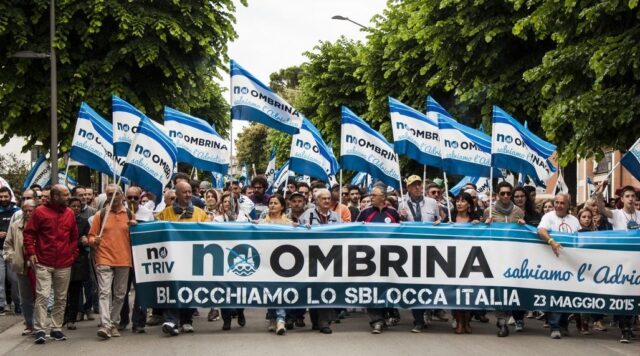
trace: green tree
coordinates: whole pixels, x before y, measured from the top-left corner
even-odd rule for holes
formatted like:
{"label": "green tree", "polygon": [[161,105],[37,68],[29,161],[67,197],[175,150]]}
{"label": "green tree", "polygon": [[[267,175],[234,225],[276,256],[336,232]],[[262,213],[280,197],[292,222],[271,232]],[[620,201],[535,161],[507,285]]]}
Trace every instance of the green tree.
{"label": "green tree", "polygon": [[240,168],[243,162],[246,162],[247,168],[251,171],[251,175],[253,175],[252,165],[255,165],[257,174],[263,174],[266,170],[269,157],[271,151],[267,143],[267,134],[269,129],[264,125],[256,123],[252,123],[238,134],[238,138],[235,142],[234,146],[236,149],[236,159]]}
{"label": "green tree", "polygon": [[8,154],[0,154],[0,176],[6,180],[14,191],[21,190],[25,179],[30,169],[29,163],[20,159],[13,152]]}
{"label": "green tree", "polygon": [[[270,80],[269,87],[286,100],[290,104],[297,108],[297,103],[300,92],[299,83],[303,73],[300,66],[291,66],[293,67],[284,68],[274,73],[270,74]],[[276,147],[277,152],[276,161],[278,168],[289,158],[292,136],[288,134],[272,129],[268,129],[267,140],[270,153],[272,147]]]}
{"label": "green tree", "polygon": [[297,109],[302,112],[311,120],[321,133],[325,142],[335,142],[339,146],[340,138],[341,114],[341,106],[345,105],[357,114],[362,114],[366,112],[367,104],[366,96],[363,90],[363,82],[354,74],[360,65],[358,58],[358,53],[363,47],[361,43],[342,37],[334,42],[321,41],[312,51],[304,52],[309,61],[302,64],[303,73],[299,83],[301,92],[297,102]]}
{"label": "green tree", "polygon": [[638,137],[640,130],[640,32],[640,13],[637,0],[609,1],[590,0],[586,1],[535,1],[512,0],[516,9],[526,10],[529,14],[516,23],[513,32],[522,38],[553,42],[553,48],[548,51],[537,65],[524,73],[524,78],[540,87],[539,94],[545,100],[541,111],[542,125],[548,137],[559,146],[561,164],[571,161],[578,155],[585,157],[602,157],[602,148],[609,147],[624,150],[629,148]]}
{"label": "green tree", "polygon": [[[383,14],[374,19],[375,27],[369,36],[365,50],[360,52],[363,65],[358,72],[365,83],[370,115],[378,120],[389,121],[387,96],[392,96],[419,110],[424,111],[426,96],[431,95],[450,111],[459,121],[476,128],[482,120],[486,127],[490,122],[492,105],[499,105],[522,120],[528,120],[534,130],[538,128],[538,116],[539,98],[531,93],[536,91],[535,85],[522,80],[523,73],[538,64],[548,45],[543,41],[518,37],[512,33],[513,25],[526,14],[526,9],[516,9],[505,1],[486,1],[464,0],[447,1],[427,0],[408,0],[396,2],[391,2]],[[388,126],[383,126],[382,131],[388,136]]]}
{"label": "green tree", "polygon": [[[220,131],[225,132],[229,124],[228,107],[222,96],[222,90],[215,80],[219,75],[219,71],[227,68],[227,43],[237,37],[233,27],[235,6],[232,0],[195,1],[67,0],[56,4],[56,33],[55,46],[58,57],[58,99],[59,135],[63,152],[70,145],[75,124],[75,120],[81,101],[85,101],[108,117],[112,94],[116,94],[135,105],[154,119],[161,119],[164,104],[191,113],[215,123]],[[8,0],[0,3],[0,106],[2,145],[14,134],[28,138],[27,147],[38,140],[49,146],[49,95],[49,64],[47,60],[10,58],[11,53],[26,50],[49,53],[49,0],[24,1]],[[246,6],[246,0],[240,2]]]}

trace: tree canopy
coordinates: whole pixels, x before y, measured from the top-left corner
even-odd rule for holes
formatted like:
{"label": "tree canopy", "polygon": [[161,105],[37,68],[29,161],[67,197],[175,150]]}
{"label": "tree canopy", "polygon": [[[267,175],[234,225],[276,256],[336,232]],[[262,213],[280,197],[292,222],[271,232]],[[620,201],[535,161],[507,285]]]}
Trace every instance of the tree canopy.
{"label": "tree canopy", "polygon": [[[219,131],[225,132],[229,125],[228,105],[222,96],[222,90],[215,80],[220,70],[228,70],[227,44],[237,36],[233,26],[235,6],[232,0],[197,1],[193,0],[159,2],[116,0],[70,0],[56,3],[56,38],[54,44],[58,58],[58,99],[59,137],[63,151],[70,144],[80,103],[84,100],[109,119],[111,108],[111,95],[115,94],[130,102],[156,120],[161,118],[164,104],[196,115],[216,124]],[[49,0],[29,1],[9,0],[0,3],[0,114],[2,118],[0,144],[5,144],[10,137],[17,135],[26,137],[29,145],[38,140],[46,143],[50,138],[48,126],[50,105],[49,60],[12,58],[11,54],[21,51],[49,52]]]}
{"label": "tree canopy", "polygon": [[497,105],[508,111],[540,136],[558,145],[560,164],[565,165],[579,156],[600,157],[604,147],[627,150],[638,137],[640,109],[640,26],[637,0],[605,2],[593,0],[579,2],[544,0],[401,0],[389,2],[383,13],[375,17],[365,44],[341,38],[333,42],[321,42],[306,54],[307,61],[301,64],[295,106],[317,125],[326,141],[338,142],[340,129],[340,105],[346,105],[366,119],[371,126],[391,138],[387,97],[392,96],[421,111],[427,96],[431,95],[464,124],[475,128],[481,123],[490,128],[492,106]]}

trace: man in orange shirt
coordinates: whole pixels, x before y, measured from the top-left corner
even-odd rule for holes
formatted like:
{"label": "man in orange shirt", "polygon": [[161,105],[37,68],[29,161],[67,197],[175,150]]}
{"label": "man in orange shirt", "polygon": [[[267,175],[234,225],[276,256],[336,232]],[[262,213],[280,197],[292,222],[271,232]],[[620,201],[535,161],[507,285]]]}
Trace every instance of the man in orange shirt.
{"label": "man in orange shirt", "polygon": [[[106,339],[120,336],[117,327],[120,320],[120,314],[126,292],[130,268],[132,267],[132,259],[129,226],[136,224],[135,217],[123,204],[123,193],[120,187],[111,183],[106,189],[107,203],[114,199],[112,204],[96,213],[88,237],[89,245],[95,248],[96,273],[98,284],[101,325],[97,333],[99,337]],[[105,225],[100,236],[102,224]]]}

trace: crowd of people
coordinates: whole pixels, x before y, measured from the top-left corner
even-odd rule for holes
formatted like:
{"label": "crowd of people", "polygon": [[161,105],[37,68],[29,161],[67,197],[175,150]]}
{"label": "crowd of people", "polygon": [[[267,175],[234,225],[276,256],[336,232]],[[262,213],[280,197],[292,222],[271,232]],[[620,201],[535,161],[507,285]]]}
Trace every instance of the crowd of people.
{"label": "crowd of people", "polygon": [[[370,190],[350,185],[328,187],[318,180],[310,183],[289,181],[283,194],[266,194],[269,185],[265,176],[257,175],[246,186],[232,180],[223,190],[213,189],[210,182],[192,180],[188,174],[177,173],[157,206],[155,195],[132,185],[125,190],[114,184],[108,185],[104,193],[96,196],[92,188],[77,186],[70,191],[63,185],[45,187],[33,186],[17,195],[15,204],[8,188],[0,188],[0,244],[3,248],[0,262],[0,316],[13,306],[13,312],[24,315],[24,334],[34,336],[36,344],[44,344],[48,339],[66,340],[63,328],[74,330],[78,321],[99,319],[97,337],[104,339],[116,337],[131,324],[132,333],[145,333],[147,326],[160,325],[163,332],[171,336],[194,332],[193,319],[200,312],[196,309],[146,309],[136,293],[131,308],[128,295],[135,284],[129,226],[156,220],[188,222],[251,222],[259,224],[279,224],[310,227],[317,224],[429,222],[436,224],[459,223],[490,224],[496,222],[525,224],[537,227],[539,238],[545,241],[556,256],[562,254],[562,246],[551,237],[550,231],[571,232],[601,230],[634,230],[640,227],[640,201],[637,190],[630,186],[621,188],[619,197],[610,206],[602,199],[606,182],[599,185],[594,195],[579,207],[572,207],[570,196],[562,192],[553,199],[537,200],[535,187],[514,187],[508,182],[499,183],[493,197],[478,192],[474,184],[468,183],[457,196],[447,199],[440,185],[413,174],[405,180],[406,192],[403,196],[381,184],[374,184]],[[495,312],[498,337],[507,337],[513,324],[517,332],[524,331],[526,318],[544,319],[553,340],[568,335],[570,319],[574,321],[580,334],[607,330],[606,316],[522,310]],[[274,308],[266,311],[267,329],[280,336],[296,327],[305,327],[306,310]],[[309,308],[311,328],[325,334],[332,333],[331,325],[348,315],[347,309]],[[486,311],[451,310],[453,330],[458,334],[472,333],[470,321],[489,322]],[[397,324],[400,314],[394,309],[368,308],[371,333],[380,334],[386,328]],[[222,330],[230,330],[234,317],[240,327],[247,325],[243,309],[219,307],[208,310],[208,321],[223,320]],[[412,309],[414,334],[424,331],[430,320],[449,321],[445,310]],[[632,316],[618,315],[610,319],[621,329],[621,343],[628,343],[634,338],[633,329],[638,320]]]}

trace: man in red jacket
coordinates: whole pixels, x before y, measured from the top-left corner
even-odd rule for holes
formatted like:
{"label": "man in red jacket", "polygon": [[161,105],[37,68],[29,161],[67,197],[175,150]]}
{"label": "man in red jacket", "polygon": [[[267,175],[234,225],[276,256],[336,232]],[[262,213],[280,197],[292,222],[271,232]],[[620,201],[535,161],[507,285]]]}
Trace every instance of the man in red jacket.
{"label": "man in red jacket", "polygon": [[25,256],[34,267],[36,276],[36,297],[34,321],[36,344],[43,344],[46,340],[45,330],[47,325],[47,304],[51,289],[53,288],[54,298],[54,303],[51,315],[51,328],[50,337],[58,341],[67,340],[61,330],[65,308],[71,268],[73,262],[79,253],[77,244],[78,232],[74,212],[66,206],[70,196],[69,190],[63,185],[58,184],[51,188],[50,199],[46,204],[36,208],[23,233],[24,239]]}

